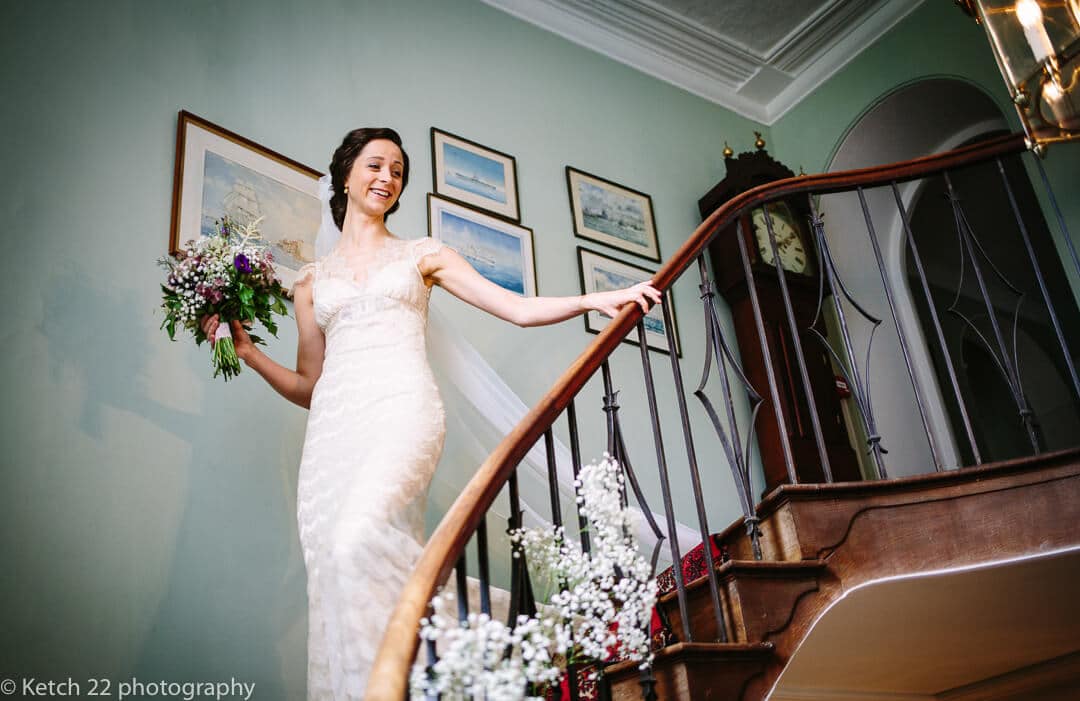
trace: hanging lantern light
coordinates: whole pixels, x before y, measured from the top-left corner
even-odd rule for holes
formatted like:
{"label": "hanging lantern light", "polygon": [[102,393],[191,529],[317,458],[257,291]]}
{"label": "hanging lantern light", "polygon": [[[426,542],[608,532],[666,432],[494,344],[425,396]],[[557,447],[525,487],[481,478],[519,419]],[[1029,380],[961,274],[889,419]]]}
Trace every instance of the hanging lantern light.
{"label": "hanging lantern light", "polygon": [[957,0],[958,4],[985,28],[1001,72],[1020,115],[1030,148],[1041,154],[1049,143],[1080,138],[1080,0]]}

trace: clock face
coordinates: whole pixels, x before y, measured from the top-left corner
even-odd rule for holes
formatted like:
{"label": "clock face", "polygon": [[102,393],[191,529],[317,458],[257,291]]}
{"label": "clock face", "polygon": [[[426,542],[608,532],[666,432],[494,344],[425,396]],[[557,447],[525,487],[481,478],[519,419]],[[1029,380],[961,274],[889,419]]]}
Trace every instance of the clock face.
{"label": "clock face", "polygon": [[[786,270],[794,273],[811,274],[809,258],[802,236],[786,207],[774,205],[768,209],[781,266]],[[763,209],[755,209],[752,214],[752,223],[761,261],[770,265],[774,264],[773,250],[770,244],[768,226]]]}

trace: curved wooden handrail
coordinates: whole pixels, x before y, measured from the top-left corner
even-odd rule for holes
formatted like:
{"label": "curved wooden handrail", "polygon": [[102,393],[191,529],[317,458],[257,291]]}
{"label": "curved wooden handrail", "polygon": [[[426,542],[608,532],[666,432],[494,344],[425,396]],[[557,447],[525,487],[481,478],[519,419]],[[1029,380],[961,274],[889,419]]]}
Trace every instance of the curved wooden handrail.
{"label": "curved wooden handrail", "polygon": [[[643,314],[637,305],[627,305],[557,380],[552,387],[485,460],[443,518],[428,541],[392,615],[373,668],[365,698],[376,701],[399,701],[406,698],[409,672],[418,644],[419,624],[437,587],[445,582],[467,542],[514,469],[627,334],[631,332]],[[799,176],[762,185],[738,195],[711,214],[653,277],[653,284],[664,292],[700,256],[717,232],[729,226],[741,213],[767,202],[802,193],[824,194],[911,180],[946,170],[1025,150],[1024,134],[1011,134],[951,151],[885,166],[825,174]]]}

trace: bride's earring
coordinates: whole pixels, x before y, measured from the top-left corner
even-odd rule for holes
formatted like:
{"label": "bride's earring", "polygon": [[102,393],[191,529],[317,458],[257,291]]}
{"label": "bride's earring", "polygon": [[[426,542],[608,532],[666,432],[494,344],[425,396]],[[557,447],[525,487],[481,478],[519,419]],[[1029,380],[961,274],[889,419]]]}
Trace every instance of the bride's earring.
{"label": "bride's earring", "polygon": [[349,192],[349,189],[347,185],[345,187],[344,185],[343,191],[346,196]]}

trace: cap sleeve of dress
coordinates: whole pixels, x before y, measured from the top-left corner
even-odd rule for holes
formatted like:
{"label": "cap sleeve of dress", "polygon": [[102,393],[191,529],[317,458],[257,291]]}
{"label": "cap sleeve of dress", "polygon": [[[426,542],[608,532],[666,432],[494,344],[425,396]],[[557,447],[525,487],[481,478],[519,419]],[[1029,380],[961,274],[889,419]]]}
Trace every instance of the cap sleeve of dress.
{"label": "cap sleeve of dress", "polygon": [[294,286],[306,282],[313,282],[317,279],[318,265],[317,261],[305,265],[299,269],[294,285]]}
{"label": "cap sleeve of dress", "polygon": [[413,247],[413,260],[414,264],[419,265],[420,261],[427,256],[438,252],[443,248],[443,244],[439,241],[429,236],[421,239],[417,240]]}

